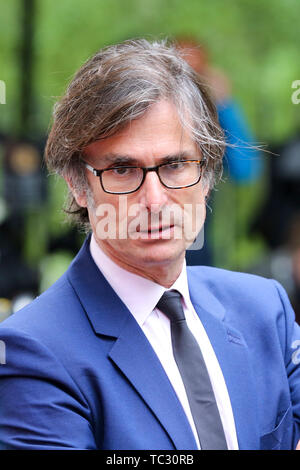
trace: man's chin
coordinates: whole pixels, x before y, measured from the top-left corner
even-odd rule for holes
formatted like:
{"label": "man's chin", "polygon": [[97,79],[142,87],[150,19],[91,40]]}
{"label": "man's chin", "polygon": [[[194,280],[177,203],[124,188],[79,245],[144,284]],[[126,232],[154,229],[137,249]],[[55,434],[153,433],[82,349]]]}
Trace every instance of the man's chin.
{"label": "man's chin", "polygon": [[174,239],[164,240],[160,239],[146,242],[140,239],[135,240],[124,239],[126,240],[116,240],[112,241],[104,240],[99,240],[98,242],[103,251],[114,261],[121,266],[128,270],[131,268],[135,271],[137,271],[157,266],[167,267],[174,264],[179,263],[179,265],[184,258],[185,254],[185,244],[183,240]]}
{"label": "man's chin", "polygon": [[137,240],[135,246],[131,249],[134,254],[135,260],[140,260],[141,263],[146,264],[162,264],[167,265],[185,255],[185,248],[182,241],[171,239],[173,240],[152,240],[152,242],[148,240],[145,244],[141,241]]}

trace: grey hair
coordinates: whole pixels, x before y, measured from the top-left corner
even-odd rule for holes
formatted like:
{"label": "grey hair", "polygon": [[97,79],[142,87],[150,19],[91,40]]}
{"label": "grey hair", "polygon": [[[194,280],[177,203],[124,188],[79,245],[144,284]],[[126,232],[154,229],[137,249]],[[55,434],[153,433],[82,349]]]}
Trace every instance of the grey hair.
{"label": "grey hair", "polygon": [[[144,39],[137,39],[106,47],[99,51],[84,64],[75,75],[62,98],[54,107],[53,124],[46,144],[45,159],[50,171],[69,178],[78,192],[88,190],[85,171],[80,158],[84,152],[84,148],[93,142],[112,136],[128,125],[131,121],[140,118],[155,103],[165,98],[175,105],[183,128],[187,129],[207,162],[204,176],[211,190],[222,174],[222,159],[226,145],[223,132],[219,125],[216,109],[205,85],[198,74],[185,62],[174,44],[168,44],[167,40],[150,42]],[[86,208],[79,207],[71,193],[70,194],[67,211],[80,224],[85,226],[88,222],[88,213]]]}

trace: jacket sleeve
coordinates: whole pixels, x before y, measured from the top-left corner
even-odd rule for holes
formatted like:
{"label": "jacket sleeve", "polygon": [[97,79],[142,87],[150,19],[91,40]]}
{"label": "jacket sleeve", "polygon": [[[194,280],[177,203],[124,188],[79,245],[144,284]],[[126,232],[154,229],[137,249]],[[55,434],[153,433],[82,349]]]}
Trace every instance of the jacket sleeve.
{"label": "jacket sleeve", "polygon": [[28,335],[9,327],[1,327],[0,334],[1,359],[0,364],[0,450],[31,450],[96,449],[89,407],[77,386],[63,366],[49,349]]}
{"label": "jacket sleeve", "polygon": [[285,355],[285,362],[290,391],[291,401],[293,412],[294,423],[293,436],[293,448],[295,449],[297,444],[300,439],[300,326],[295,321],[295,314],[285,291],[277,281],[274,281],[282,303],[285,314],[286,322]]}

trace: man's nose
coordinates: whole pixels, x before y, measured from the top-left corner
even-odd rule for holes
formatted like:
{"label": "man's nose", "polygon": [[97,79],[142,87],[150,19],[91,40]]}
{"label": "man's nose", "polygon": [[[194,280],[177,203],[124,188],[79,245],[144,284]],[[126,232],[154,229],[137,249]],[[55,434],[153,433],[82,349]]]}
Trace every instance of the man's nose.
{"label": "man's nose", "polygon": [[166,203],[168,199],[166,191],[168,191],[166,187],[162,185],[156,172],[152,171],[146,174],[145,180],[141,188],[140,204],[141,204],[147,209],[152,211],[160,211],[161,209]]}

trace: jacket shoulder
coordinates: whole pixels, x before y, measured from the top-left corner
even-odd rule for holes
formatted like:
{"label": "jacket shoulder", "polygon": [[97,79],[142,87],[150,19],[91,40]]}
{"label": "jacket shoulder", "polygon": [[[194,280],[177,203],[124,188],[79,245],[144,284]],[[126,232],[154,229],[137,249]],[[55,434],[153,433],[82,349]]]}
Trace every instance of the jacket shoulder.
{"label": "jacket shoulder", "polygon": [[274,280],[257,275],[243,272],[233,271],[225,269],[207,266],[192,266],[187,268],[190,278],[194,281],[198,281],[204,283],[212,288],[223,290],[224,289],[236,290],[242,287],[247,290],[256,287],[267,288],[273,286]]}
{"label": "jacket shoulder", "polygon": [[38,337],[40,332],[48,332],[52,330],[56,330],[57,326],[67,322],[68,312],[75,312],[80,304],[76,295],[65,273],[50,287],[47,290],[37,297],[29,304],[7,318],[0,325],[0,331],[4,326],[30,334],[37,334]]}
{"label": "jacket shoulder", "polygon": [[198,267],[188,267],[188,276],[191,286],[201,285],[223,304],[229,314],[241,316],[241,312],[250,313],[252,318],[269,321],[267,320],[285,312],[292,313],[293,318],[293,312],[287,295],[283,287],[276,280],[267,278],[253,274],[227,270],[213,267],[200,266]]}

